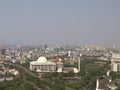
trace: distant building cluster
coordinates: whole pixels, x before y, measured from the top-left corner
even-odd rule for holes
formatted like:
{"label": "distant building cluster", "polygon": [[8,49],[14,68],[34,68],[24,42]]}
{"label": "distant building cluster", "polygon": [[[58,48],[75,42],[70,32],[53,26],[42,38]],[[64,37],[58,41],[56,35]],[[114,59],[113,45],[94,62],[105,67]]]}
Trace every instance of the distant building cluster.
{"label": "distant building cluster", "polygon": [[11,68],[7,66],[2,62],[0,62],[0,82],[3,81],[10,81],[14,79],[14,76],[18,76],[19,75],[19,71],[13,68]]}
{"label": "distant building cluster", "polygon": [[85,45],[83,49],[87,51],[102,51],[106,49],[101,46],[93,45],[86,45],[86,47]]}

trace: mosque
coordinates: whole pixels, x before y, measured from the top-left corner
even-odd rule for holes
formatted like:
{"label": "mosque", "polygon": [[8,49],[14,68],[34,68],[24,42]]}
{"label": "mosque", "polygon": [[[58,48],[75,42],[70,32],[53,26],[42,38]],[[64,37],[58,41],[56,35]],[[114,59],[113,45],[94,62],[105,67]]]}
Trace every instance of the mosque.
{"label": "mosque", "polygon": [[30,62],[30,70],[35,71],[40,73],[49,72],[57,72],[55,71],[59,68],[63,68],[63,63],[61,62],[57,63],[48,61],[45,57],[41,56],[42,57],[39,57],[37,61],[34,61]]}
{"label": "mosque", "polygon": [[39,57],[37,61],[34,61],[30,62],[30,70],[35,71],[39,74],[41,75],[43,73],[50,72],[54,72],[63,73],[61,72],[65,73],[69,73],[67,72],[72,71],[76,74],[80,72],[80,57],[78,60],[78,69],[73,67],[63,67],[63,62],[60,61],[60,60],[56,62],[54,62],[51,60],[48,61],[45,57],[41,56],[42,57]]}

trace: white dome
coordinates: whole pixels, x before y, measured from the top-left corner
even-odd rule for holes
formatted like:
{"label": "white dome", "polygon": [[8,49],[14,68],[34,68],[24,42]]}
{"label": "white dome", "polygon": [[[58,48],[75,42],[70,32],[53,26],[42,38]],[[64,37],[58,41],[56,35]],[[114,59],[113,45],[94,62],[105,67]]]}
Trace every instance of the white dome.
{"label": "white dome", "polygon": [[47,62],[47,59],[46,58],[42,56],[43,57],[39,57],[37,61],[37,62],[41,62],[42,63]]}

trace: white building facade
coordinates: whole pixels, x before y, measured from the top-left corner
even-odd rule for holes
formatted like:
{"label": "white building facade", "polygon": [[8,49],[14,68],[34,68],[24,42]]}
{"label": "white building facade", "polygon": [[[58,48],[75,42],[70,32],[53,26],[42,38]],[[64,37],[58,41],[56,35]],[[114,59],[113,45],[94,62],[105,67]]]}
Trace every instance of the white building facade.
{"label": "white building facade", "polygon": [[55,72],[58,70],[56,69],[63,68],[63,62],[54,62],[48,61],[45,57],[41,56],[43,57],[39,57],[37,61],[34,61],[30,62],[30,70],[35,71],[39,73],[50,72]]}
{"label": "white building facade", "polygon": [[51,62],[47,61],[48,60],[44,57],[39,57],[37,61],[34,61],[30,62],[30,70],[38,72],[42,72],[40,73],[45,72],[55,72],[57,68],[56,67],[56,63]]}
{"label": "white building facade", "polygon": [[112,62],[111,65],[111,71],[118,72],[120,72],[120,63],[116,62]]}

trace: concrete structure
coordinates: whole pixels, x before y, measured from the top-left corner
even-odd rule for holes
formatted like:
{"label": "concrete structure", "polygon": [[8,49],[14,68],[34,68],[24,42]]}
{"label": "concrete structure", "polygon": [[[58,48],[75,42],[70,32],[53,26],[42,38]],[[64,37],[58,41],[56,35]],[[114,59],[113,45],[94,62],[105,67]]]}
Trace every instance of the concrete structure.
{"label": "concrete structure", "polygon": [[30,62],[30,70],[36,71],[35,70],[38,72],[55,72],[56,70],[56,63],[54,63],[47,61],[48,60],[44,57],[39,57],[37,61],[34,61]]}
{"label": "concrete structure", "polygon": [[57,68],[63,68],[63,63],[61,62],[56,62]]}
{"label": "concrete structure", "polygon": [[111,65],[111,71],[118,72],[120,72],[120,62],[112,62]]}
{"label": "concrete structure", "polygon": [[120,53],[112,53],[112,58],[119,59],[120,59]]}
{"label": "concrete structure", "polygon": [[6,75],[5,78],[6,81],[10,81],[13,80],[13,76],[9,75]]}
{"label": "concrete structure", "polygon": [[114,52],[116,53],[112,53],[111,62],[111,71],[118,72],[120,72],[120,53],[116,52],[118,53]]}
{"label": "concrete structure", "polygon": [[0,82],[5,81],[9,81],[13,80],[13,76],[9,75],[0,74]]}
{"label": "concrete structure", "polygon": [[71,51],[69,49],[68,53],[68,57],[72,56],[71,55]]}
{"label": "concrete structure", "polygon": [[111,61],[113,62],[114,61],[119,61],[120,63],[120,53],[112,53]]}
{"label": "concrete structure", "polygon": [[57,72],[59,73],[63,73],[61,72],[66,73],[67,73],[71,71],[73,71],[74,74],[78,74],[79,72],[77,68],[67,67],[63,68],[58,68]]}
{"label": "concrete structure", "polygon": [[49,72],[56,72],[57,68],[62,68],[63,67],[63,63],[59,62],[56,62],[56,63],[48,61],[45,57],[41,56],[43,57],[39,57],[37,61],[34,61],[30,62],[30,70],[35,71],[40,73]]}
{"label": "concrete structure", "polygon": [[107,72],[107,77],[109,77],[111,71],[109,69]]}
{"label": "concrete structure", "polygon": [[10,69],[9,72],[10,74],[15,75],[15,76],[19,74],[19,71],[15,69]]}
{"label": "concrete structure", "polygon": [[[80,57],[78,57],[78,69],[73,67],[68,67],[58,68],[57,72],[61,73],[64,72],[62,73],[67,73],[71,71],[75,73],[73,74],[78,74],[80,71]],[[80,56],[82,56],[81,54]]]}
{"label": "concrete structure", "polygon": [[68,57],[74,57],[76,55],[75,51],[73,51],[69,50],[68,53]]}
{"label": "concrete structure", "polygon": [[81,55],[78,60],[78,70],[80,73],[80,63]]}
{"label": "concrete structure", "polygon": [[15,59],[11,59],[10,62],[12,63],[16,63],[18,61]]}

